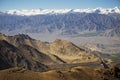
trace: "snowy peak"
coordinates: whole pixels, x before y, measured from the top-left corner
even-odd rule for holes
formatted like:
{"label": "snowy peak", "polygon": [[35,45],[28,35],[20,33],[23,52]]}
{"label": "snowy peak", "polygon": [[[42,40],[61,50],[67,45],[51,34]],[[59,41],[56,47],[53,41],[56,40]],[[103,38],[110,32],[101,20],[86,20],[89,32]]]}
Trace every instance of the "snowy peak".
{"label": "snowy peak", "polygon": [[86,9],[39,9],[25,10],[9,10],[5,12],[5,13],[13,15],[24,15],[28,16],[33,15],[38,15],[51,14],[60,14],[73,13],[84,13],[82,12],[88,13],[92,13],[105,14],[115,13],[119,13],[120,15],[120,8],[116,7],[114,8],[103,8],[89,9],[90,8]]}
{"label": "snowy peak", "polygon": [[33,9],[31,10],[10,10],[5,13],[9,14],[22,15],[29,15],[27,16],[32,15],[37,15],[50,14],[61,14],[68,13],[68,12],[72,10],[70,9]]}

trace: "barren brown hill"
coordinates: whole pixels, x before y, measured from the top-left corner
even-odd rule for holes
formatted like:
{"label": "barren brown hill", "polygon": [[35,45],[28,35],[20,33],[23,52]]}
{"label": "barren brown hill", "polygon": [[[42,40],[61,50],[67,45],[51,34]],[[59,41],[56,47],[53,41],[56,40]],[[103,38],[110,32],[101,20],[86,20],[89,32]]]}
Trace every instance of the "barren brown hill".
{"label": "barren brown hill", "polygon": [[[64,40],[62,40],[58,39],[53,42],[49,43],[40,41],[41,40],[36,40],[31,38],[27,35],[21,34],[13,36],[7,36],[3,34],[0,34],[0,42],[1,40],[0,49],[1,53],[0,54],[3,62],[7,60],[6,64],[12,64],[9,66],[14,67],[22,67],[29,70],[38,71],[44,71],[49,70],[49,66],[53,65],[64,64],[65,62],[66,66],[68,64],[81,63],[96,62],[100,61],[99,57],[92,53],[88,52],[83,49],[78,47],[72,43],[68,41]],[[11,45],[12,46],[7,46],[7,45]],[[22,57],[19,57],[20,56]]]}
{"label": "barren brown hill", "polygon": [[49,43],[41,42],[40,40],[36,40],[31,38],[27,35],[21,34],[13,36],[8,36],[1,34],[0,37],[0,39],[5,40],[17,47],[19,47],[19,45],[27,45],[32,47],[45,54],[49,56],[49,58],[50,56],[52,60],[58,63],[64,63],[64,62],[69,63],[73,63],[88,62],[92,62],[97,61],[100,59],[92,53],[90,53],[81,48],[78,47],[72,43],[68,41],[64,40],[62,40],[58,39],[51,43]]}
{"label": "barren brown hill", "polygon": [[[21,34],[13,36],[7,36],[3,34],[0,34],[0,40],[5,40],[16,47],[19,48],[23,49],[22,51],[25,49],[23,48],[24,47],[26,47],[24,46],[22,45],[25,45],[28,47],[28,46],[33,48],[37,50],[37,52],[40,52],[44,54],[45,55],[46,55],[51,58],[53,62],[49,62],[49,64],[54,63],[54,62],[57,63],[64,63],[64,61],[57,56],[54,55],[49,53],[49,44],[41,41],[40,40],[36,40],[31,38],[27,35]],[[22,47],[19,46],[22,46]]]}
{"label": "barren brown hill", "polygon": [[67,63],[74,63],[89,62],[94,62],[99,60],[99,58],[92,53],[90,53],[81,48],[78,47],[71,42],[64,40],[58,39],[54,41],[55,42],[50,43],[50,53],[58,56],[62,59]]}
{"label": "barren brown hill", "polygon": [[[46,60],[45,59],[45,58],[49,59],[48,57],[43,54],[39,52],[38,52],[32,48],[28,46],[29,47],[25,47],[24,45],[23,49],[24,47],[24,51],[22,48],[22,51],[19,47],[19,49],[11,44],[4,40],[0,40],[0,69],[4,69],[12,67],[18,67],[16,66],[31,70],[36,71],[43,71],[47,69],[47,66],[46,66],[39,61],[37,60],[41,60],[48,61]],[[32,52],[31,53],[27,51],[32,51],[33,51],[34,54],[32,54]],[[38,57],[39,57],[39,59],[35,58]]]}
{"label": "barren brown hill", "polygon": [[[110,69],[106,69],[100,68],[96,69],[92,69],[88,67],[84,67],[80,66],[78,67],[77,67],[64,71],[59,71],[53,70],[45,72],[36,72],[30,71],[20,68],[13,68],[5,70],[0,71],[0,80],[120,80],[120,76],[118,76],[120,73],[120,68],[116,67],[114,67]],[[115,70],[118,69],[117,71]]]}

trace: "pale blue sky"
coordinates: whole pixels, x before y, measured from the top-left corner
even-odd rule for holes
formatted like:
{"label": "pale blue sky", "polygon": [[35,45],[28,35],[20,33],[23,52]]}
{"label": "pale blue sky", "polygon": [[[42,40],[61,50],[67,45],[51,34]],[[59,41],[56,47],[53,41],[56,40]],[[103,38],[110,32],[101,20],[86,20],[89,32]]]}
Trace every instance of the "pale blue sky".
{"label": "pale blue sky", "polygon": [[60,9],[69,8],[73,9],[80,8],[94,8],[98,7],[107,8],[112,8],[117,6],[120,7],[120,0],[0,0],[0,11],[4,11],[14,9],[36,9],[40,8],[45,9]]}

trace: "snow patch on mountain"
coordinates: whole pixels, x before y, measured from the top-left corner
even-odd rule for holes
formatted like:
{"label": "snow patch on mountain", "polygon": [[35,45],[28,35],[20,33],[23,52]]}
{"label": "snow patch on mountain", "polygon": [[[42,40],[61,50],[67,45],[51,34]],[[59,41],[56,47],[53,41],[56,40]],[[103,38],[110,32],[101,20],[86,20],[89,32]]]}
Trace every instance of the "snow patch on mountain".
{"label": "snow patch on mountain", "polygon": [[52,14],[60,14],[73,13],[84,13],[82,12],[88,13],[92,13],[105,14],[115,13],[119,13],[120,15],[120,8],[116,7],[114,8],[101,8],[89,9],[91,8],[85,9],[38,9],[24,10],[15,10],[17,9],[13,10],[9,10],[5,12],[5,13],[13,15],[23,15],[24,17],[24,15],[28,16],[33,15],[39,15]]}

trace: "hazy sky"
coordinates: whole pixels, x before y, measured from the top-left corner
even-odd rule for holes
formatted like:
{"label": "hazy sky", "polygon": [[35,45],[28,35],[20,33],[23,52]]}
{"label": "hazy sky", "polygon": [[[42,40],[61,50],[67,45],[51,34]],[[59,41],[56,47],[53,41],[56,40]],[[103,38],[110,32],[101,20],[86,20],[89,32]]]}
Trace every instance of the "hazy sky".
{"label": "hazy sky", "polygon": [[120,7],[120,0],[0,0],[0,11],[4,10],[2,11],[4,11],[12,9],[36,9],[40,8],[45,9],[57,9],[72,8],[72,9],[79,8],[95,8],[97,7],[110,8],[117,6]]}

